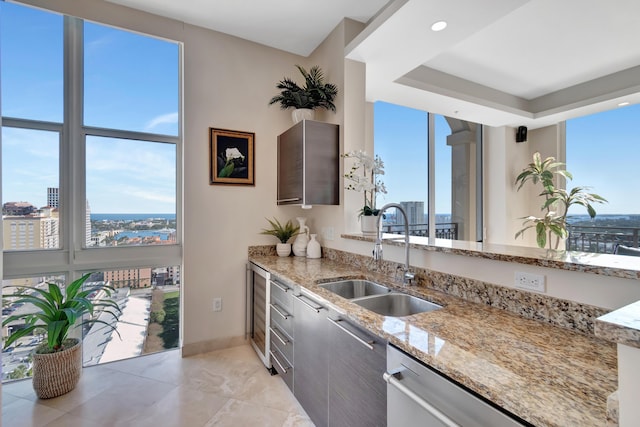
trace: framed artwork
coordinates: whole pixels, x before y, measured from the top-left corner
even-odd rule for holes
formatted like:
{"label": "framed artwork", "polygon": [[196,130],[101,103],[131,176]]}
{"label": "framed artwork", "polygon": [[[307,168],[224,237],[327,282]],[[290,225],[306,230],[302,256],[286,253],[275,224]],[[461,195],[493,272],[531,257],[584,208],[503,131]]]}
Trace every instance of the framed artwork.
{"label": "framed artwork", "polygon": [[251,132],[246,132],[214,128],[209,128],[210,148],[210,185],[216,184],[233,185],[255,185],[254,176],[254,146],[255,134]]}

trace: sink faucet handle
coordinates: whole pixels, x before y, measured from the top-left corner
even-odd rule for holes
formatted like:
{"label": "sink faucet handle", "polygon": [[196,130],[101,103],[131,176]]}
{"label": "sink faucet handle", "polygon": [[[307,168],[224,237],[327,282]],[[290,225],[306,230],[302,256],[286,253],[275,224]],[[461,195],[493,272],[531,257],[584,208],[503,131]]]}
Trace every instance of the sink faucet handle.
{"label": "sink faucet handle", "polygon": [[412,284],[412,280],[414,280],[415,276],[414,274],[407,270],[404,274],[403,277],[404,278],[403,283],[406,284],[410,285]]}

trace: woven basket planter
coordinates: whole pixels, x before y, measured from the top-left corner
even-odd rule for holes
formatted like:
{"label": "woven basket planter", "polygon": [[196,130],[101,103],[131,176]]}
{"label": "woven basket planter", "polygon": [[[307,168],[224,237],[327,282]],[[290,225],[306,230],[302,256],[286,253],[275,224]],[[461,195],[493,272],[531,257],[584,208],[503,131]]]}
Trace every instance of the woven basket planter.
{"label": "woven basket planter", "polygon": [[60,352],[40,354],[36,351],[33,355],[33,387],[39,399],[44,399],[53,398],[67,393],[75,388],[80,378],[82,367],[82,348],[80,340],[76,339],[71,339],[64,343],[68,348]]}

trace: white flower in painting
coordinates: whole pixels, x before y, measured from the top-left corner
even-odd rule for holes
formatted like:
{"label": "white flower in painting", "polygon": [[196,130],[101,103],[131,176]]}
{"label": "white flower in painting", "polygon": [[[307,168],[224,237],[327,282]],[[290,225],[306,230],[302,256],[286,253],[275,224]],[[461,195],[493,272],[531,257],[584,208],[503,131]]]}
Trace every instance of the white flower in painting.
{"label": "white flower in painting", "polygon": [[244,160],[245,156],[236,148],[232,148],[227,148],[225,154],[227,162],[234,159],[239,158],[243,160]]}

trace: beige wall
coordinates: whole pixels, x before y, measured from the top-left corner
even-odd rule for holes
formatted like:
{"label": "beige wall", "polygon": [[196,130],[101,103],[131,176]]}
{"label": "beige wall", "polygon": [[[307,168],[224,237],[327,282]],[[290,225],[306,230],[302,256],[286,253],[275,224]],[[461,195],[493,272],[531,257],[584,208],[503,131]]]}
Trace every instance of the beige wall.
{"label": "beige wall", "polygon": [[[302,215],[308,217],[311,230],[318,233],[325,227],[334,227],[334,241],[321,240],[323,245],[367,255],[371,254],[372,244],[342,239],[339,234],[358,230],[357,214],[361,199],[357,193],[342,191],[342,206],[318,206],[309,211],[294,207],[276,207],[276,137],[291,125],[289,112],[266,106],[268,101],[275,93],[275,83],[285,76],[296,77],[295,63],[307,66],[318,64],[325,70],[328,79],[339,85],[338,114],[323,113],[317,118],[341,124],[341,147],[343,152],[360,148],[372,151],[372,107],[364,102],[364,64],[342,60],[344,43],[357,31],[357,24],[350,21],[341,24],[309,58],[304,58],[219,33],[131,10],[97,0],[58,0],[53,6],[46,0],[31,0],[31,2],[90,19],[184,42],[184,211],[183,342],[193,350],[206,350],[242,337],[244,332],[245,265],[247,245],[275,243],[274,239],[257,233],[267,224],[264,218],[275,216],[284,220]],[[547,276],[548,294],[604,307],[615,308],[640,299],[640,285],[635,281],[422,251],[412,251],[412,264],[510,286],[516,271],[536,272]],[[487,213],[498,215],[487,222],[491,229],[501,221],[511,225],[495,235],[490,229],[488,235],[493,242],[506,242],[519,224],[512,219],[521,216],[520,205],[510,199],[515,177],[536,146],[548,141],[549,131],[530,132],[529,143],[515,144],[515,130],[508,128],[489,129],[485,144],[490,177],[486,193]],[[208,131],[209,126],[256,132],[256,187],[209,186],[208,181]],[[403,248],[385,248],[385,258],[401,262],[404,256]],[[215,313],[211,310],[213,297],[223,297],[223,311]]]}

